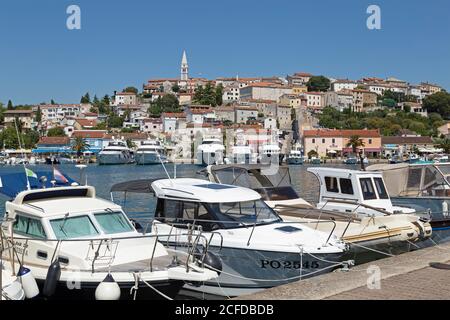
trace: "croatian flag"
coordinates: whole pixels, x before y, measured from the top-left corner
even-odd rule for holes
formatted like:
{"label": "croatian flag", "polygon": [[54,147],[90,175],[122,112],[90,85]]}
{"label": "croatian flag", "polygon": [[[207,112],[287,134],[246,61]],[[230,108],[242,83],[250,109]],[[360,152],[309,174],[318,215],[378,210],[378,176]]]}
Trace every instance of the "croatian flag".
{"label": "croatian flag", "polygon": [[65,184],[69,182],[65,176],[58,170],[55,167],[53,170],[53,175],[56,182],[61,184]]}

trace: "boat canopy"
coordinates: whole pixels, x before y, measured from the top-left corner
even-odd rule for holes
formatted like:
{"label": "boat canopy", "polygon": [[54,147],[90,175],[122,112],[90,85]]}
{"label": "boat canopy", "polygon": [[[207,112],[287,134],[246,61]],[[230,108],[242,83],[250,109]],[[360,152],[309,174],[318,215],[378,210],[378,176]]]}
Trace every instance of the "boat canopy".
{"label": "boat canopy", "polygon": [[136,193],[152,194],[155,192],[154,191],[151,185],[154,181],[155,181],[159,179],[139,179],[141,180],[136,180],[124,182],[116,184],[111,187],[110,192],[115,192]]}
{"label": "boat canopy", "polygon": [[280,166],[274,171],[270,165],[258,164],[251,164],[241,165],[233,164],[231,165],[215,165],[207,168],[214,177],[217,182],[225,184],[236,185],[252,189],[292,186],[288,166]]}
{"label": "boat canopy", "polygon": [[[13,198],[19,193],[28,189],[27,182],[27,177],[25,172],[20,173],[0,174],[0,193],[9,197]],[[65,183],[55,180],[52,171],[35,171],[37,178],[29,176],[28,179],[30,185],[30,189],[50,188],[54,187],[69,186],[76,182],[75,180],[66,175],[62,175],[68,180]],[[56,181],[54,185],[52,184],[52,180]]]}
{"label": "boat canopy", "polygon": [[443,164],[439,163],[410,164],[406,163],[400,163],[398,164],[389,164],[391,165],[382,164],[372,165],[367,168],[368,171],[377,171],[382,173],[387,188],[391,196],[407,197],[416,196],[446,196],[450,189],[450,185],[447,178],[450,176],[450,163]]}

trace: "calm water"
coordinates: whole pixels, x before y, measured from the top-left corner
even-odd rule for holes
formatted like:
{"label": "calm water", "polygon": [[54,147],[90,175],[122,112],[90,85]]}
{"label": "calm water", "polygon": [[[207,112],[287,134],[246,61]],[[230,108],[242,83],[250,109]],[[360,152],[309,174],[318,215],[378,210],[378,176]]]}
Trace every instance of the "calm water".
{"label": "calm water", "polygon": [[[131,180],[165,178],[167,177],[161,165],[142,166],[134,165],[122,165],[100,166],[93,164],[84,169],[87,175],[88,183],[96,188],[97,196],[108,199],[110,199],[110,191],[111,186],[117,183]],[[300,165],[296,166],[290,166],[290,171],[293,187],[305,200],[312,202],[317,202],[318,198],[318,182],[316,177],[306,171],[309,165]],[[151,217],[153,213],[155,200],[151,195],[140,194],[128,195],[125,200],[123,195],[115,194],[115,201],[123,206],[130,216]],[[178,164],[176,167],[177,177],[193,177],[205,179],[196,173],[203,167],[187,164]],[[72,165],[60,165],[58,169],[78,181],[80,176],[80,171]],[[23,172],[23,166],[2,166],[0,169],[0,174],[8,173]],[[40,165],[38,166],[29,166],[30,170],[43,171],[51,171],[51,167],[47,165]],[[4,203],[9,199],[0,194],[0,215],[3,215],[4,207]],[[174,169],[174,164],[167,164],[166,167],[170,175],[173,177]],[[357,166],[334,164],[329,166],[353,169]]]}

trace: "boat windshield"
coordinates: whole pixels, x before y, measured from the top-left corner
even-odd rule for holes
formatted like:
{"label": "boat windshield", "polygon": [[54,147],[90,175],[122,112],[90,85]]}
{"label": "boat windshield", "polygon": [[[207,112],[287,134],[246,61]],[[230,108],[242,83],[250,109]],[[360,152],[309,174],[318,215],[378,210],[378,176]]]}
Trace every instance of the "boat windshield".
{"label": "boat windshield", "polygon": [[[211,208],[217,216],[220,219],[224,221],[237,222],[241,225],[257,225],[278,222],[280,219],[276,213],[261,200],[254,200],[256,201],[233,202],[223,203],[209,204]],[[230,228],[237,226],[232,223],[224,223],[224,228]]]}
{"label": "boat windshield", "polygon": [[95,236],[99,234],[97,230],[88,215],[82,215],[84,216],[79,216],[56,219],[50,220],[50,223],[56,237],[59,240],[78,238],[84,237]]}
{"label": "boat windshield", "polygon": [[94,215],[98,223],[106,235],[107,234],[114,234],[134,231],[133,228],[125,217],[122,212],[118,211],[114,212],[109,212],[95,213]]}
{"label": "boat windshield", "polygon": [[288,168],[283,167],[279,167],[275,174],[265,175],[263,169],[253,169],[235,168],[232,167],[224,169],[216,170],[214,172],[215,179],[220,183],[234,185],[249,188],[255,190],[262,196],[263,200],[270,201],[276,201],[293,199],[297,199],[298,195],[292,187]]}

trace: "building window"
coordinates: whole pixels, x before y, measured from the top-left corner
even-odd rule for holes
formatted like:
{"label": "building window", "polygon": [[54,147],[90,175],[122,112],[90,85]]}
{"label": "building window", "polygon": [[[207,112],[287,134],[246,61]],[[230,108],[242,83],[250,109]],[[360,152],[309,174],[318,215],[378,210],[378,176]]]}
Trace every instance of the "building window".
{"label": "building window", "polygon": [[322,143],[325,143],[325,139],[322,139]]}
{"label": "building window", "polygon": [[335,139],[333,137],[332,142],[334,145],[335,143]]}
{"label": "building window", "polygon": [[372,144],[372,139],[368,139],[369,144]]}
{"label": "building window", "polygon": [[315,143],[315,139],[312,139],[312,143]]}

